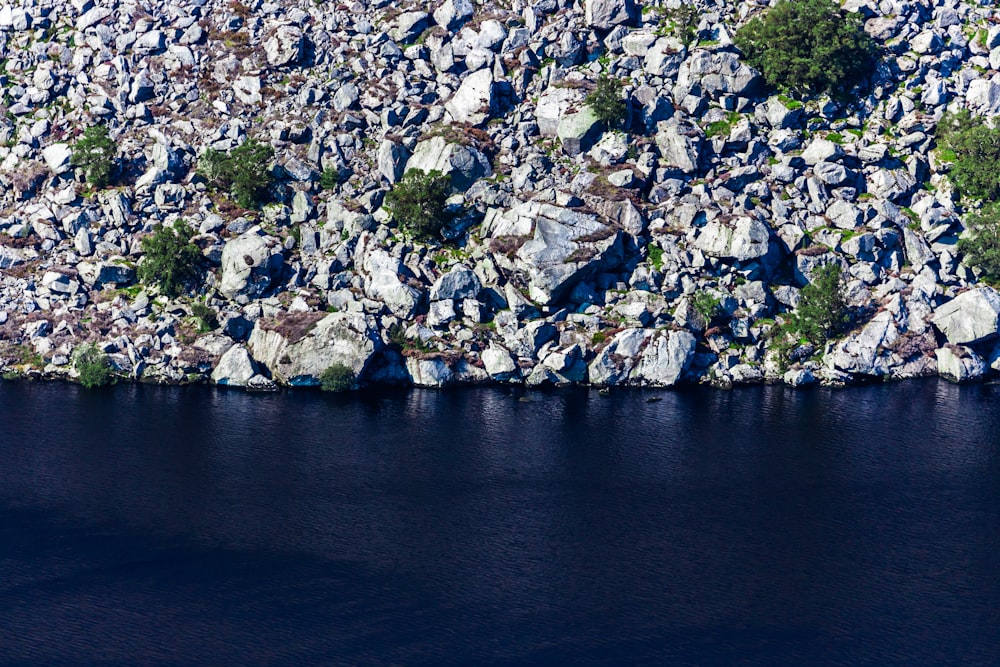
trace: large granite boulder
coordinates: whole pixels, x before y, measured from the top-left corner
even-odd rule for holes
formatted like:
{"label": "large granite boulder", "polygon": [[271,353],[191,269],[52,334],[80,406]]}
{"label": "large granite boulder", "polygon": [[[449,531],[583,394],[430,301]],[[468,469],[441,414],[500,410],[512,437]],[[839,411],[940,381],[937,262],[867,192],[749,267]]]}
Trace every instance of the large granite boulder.
{"label": "large granite boulder", "polygon": [[742,216],[730,221],[717,219],[705,225],[696,239],[696,246],[710,256],[743,262],[766,256],[770,248],[771,230],[765,223],[756,218]]}
{"label": "large granite boulder", "polygon": [[634,328],[622,331],[616,335],[607,346],[600,351],[588,367],[589,383],[600,386],[619,385],[665,387],[672,386],[682,379],[695,354],[696,340],[693,335],[685,331],[667,331]]}
{"label": "large granite boulder", "polygon": [[438,171],[451,177],[452,188],[456,191],[466,191],[476,180],[492,176],[492,170],[488,158],[480,151],[473,146],[450,141],[442,136],[434,136],[419,142],[406,163],[406,171],[417,169],[425,172]]}
{"label": "large granite boulder", "polygon": [[302,30],[298,26],[287,24],[281,24],[276,27],[264,44],[264,50],[267,61],[271,66],[278,67],[292,65],[298,62],[302,57],[304,49],[304,39]]}
{"label": "large granite boulder", "polygon": [[540,135],[544,137],[557,137],[559,125],[564,115],[571,112],[575,112],[583,107],[584,93],[578,88],[566,86],[550,86],[539,96],[535,111],[535,116]]}
{"label": "large granite boulder", "polygon": [[212,382],[219,385],[238,387],[245,387],[250,380],[259,373],[256,363],[242,344],[236,344],[231,347],[221,357],[211,375]]}
{"label": "large granite boulder", "polygon": [[692,124],[682,121],[675,117],[658,123],[655,140],[661,154],[661,162],[664,167],[678,170],[686,174],[691,174],[698,170],[703,138],[701,131]]}
{"label": "large granite boulder", "polygon": [[881,377],[890,374],[891,354],[887,349],[897,339],[899,334],[891,313],[885,311],[878,314],[859,331],[852,333],[836,344],[833,349],[824,359],[827,366],[840,371],[857,375]]}
{"label": "large granite boulder", "polygon": [[761,78],[755,70],[743,63],[735,53],[727,51],[715,51],[704,49],[697,49],[681,64],[673,93],[674,100],[679,104],[689,95],[706,95],[716,100],[724,95],[751,97],[761,85]]}
{"label": "large granite boulder", "polygon": [[451,99],[445,104],[445,108],[456,122],[480,125],[486,122],[496,110],[495,87],[492,69],[484,68],[467,75]]}
{"label": "large granite boulder", "polygon": [[968,347],[956,345],[946,345],[936,351],[938,374],[942,377],[952,382],[959,383],[971,382],[981,380],[986,373],[988,368],[984,360]]}
{"label": "large granite boulder", "polygon": [[601,30],[609,30],[618,25],[633,25],[638,15],[638,11],[634,0],[585,0],[585,20],[588,26]]}
{"label": "large granite boulder", "polygon": [[267,368],[276,382],[296,386],[315,386],[320,384],[320,375],[333,364],[343,364],[360,378],[383,345],[373,317],[359,313],[337,312],[328,314],[316,312],[281,313],[277,317],[257,320],[247,345],[254,359]]}
{"label": "large granite boulder", "polygon": [[458,265],[437,279],[430,290],[430,297],[431,301],[450,300],[475,299],[483,287],[477,275],[468,267],[464,265]]}
{"label": "large granite boulder", "polygon": [[221,293],[229,299],[244,300],[258,297],[265,293],[280,276],[283,259],[280,246],[274,246],[258,231],[251,231],[227,242],[223,248],[221,258],[222,276],[219,287]]}
{"label": "large granite boulder", "polygon": [[530,298],[540,305],[554,305],[579,282],[594,274],[620,265],[623,260],[622,234],[619,230],[600,221],[597,216],[539,202],[529,202],[517,206],[511,213],[512,219],[527,218],[533,222],[533,236],[516,251],[516,265],[527,277]]}
{"label": "large granite boulder", "polygon": [[363,269],[367,277],[364,286],[366,295],[373,299],[384,303],[394,316],[408,321],[414,316],[423,298],[423,291],[404,281],[407,271],[400,260],[381,249],[376,249],[364,254]]}
{"label": "large granite boulder", "polygon": [[932,319],[934,326],[943,333],[949,343],[955,345],[974,344],[996,336],[1000,319],[1000,294],[990,287],[979,287],[962,293],[950,301],[938,307]]}

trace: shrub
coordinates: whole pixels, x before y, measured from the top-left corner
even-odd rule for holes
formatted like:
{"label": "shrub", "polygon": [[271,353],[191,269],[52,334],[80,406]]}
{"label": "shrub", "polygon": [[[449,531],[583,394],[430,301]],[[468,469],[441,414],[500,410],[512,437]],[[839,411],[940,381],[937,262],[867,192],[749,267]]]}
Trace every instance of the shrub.
{"label": "shrub", "polygon": [[705,291],[696,294],[692,300],[692,306],[700,318],[706,329],[721,312],[721,300],[717,297]]}
{"label": "shrub", "polygon": [[138,269],[139,281],[149,285],[156,284],[165,295],[175,296],[181,292],[186,284],[194,280],[198,274],[198,267],[202,257],[201,251],[191,240],[192,232],[182,220],[176,220],[171,228],[157,225],[153,234],[142,239],[142,248],[145,256]]}
{"label": "shrub", "polygon": [[116,153],[116,144],[110,139],[107,127],[103,126],[92,126],[84,130],[83,136],[76,142],[72,150],[71,164],[83,170],[87,182],[96,188],[103,188],[109,184]]}
{"label": "shrub", "polygon": [[319,182],[321,189],[326,190],[333,190],[341,183],[341,175],[339,170],[335,169],[325,169],[321,174]]}
{"label": "shrub", "polygon": [[666,14],[668,25],[661,28],[658,32],[662,34],[668,33],[686,46],[690,46],[697,36],[697,28],[702,14],[694,4],[680,5],[680,7],[670,10]]}
{"label": "shrub", "polygon": [[196,318],[199,322],[199,333],[206,333],[215,330],[220,326],[216,312],[211,307],[204,303],[200,302],[195,302],[191,304],[191,310],[192,316]]}
{"label": "shrub", "polygon": [[986,207],[978,214],[970,215],[966,222],[966,227],[971,233],[970,237],[960,238],[958,244],[958,251],[964,254],[963,261],[967,266],[980,269],[984,277],[992,281],[1000,280],[1000,204],[993,204]]}
{"label": "shrub", "polygon": [[227,154],[213,149],[207,149],[198,161],[198,172],[214,188],[228,190],[237,204],[244,208],[254,208],[262,202],[265,194],[274,179],[267,166],[274,154],[273,148],[251,138]]}
{"label": "shrub", "polygon": [[953,161],[949,177],[961,196],[986,201],[996,200],[1000,194],[1000,129],[987,126],[983,118],[971,115],[967,109],[958,113],[945,115],[937,126],[936,135],[937,142]]}
{"label": "shrub", "polygon": [[450,192],[450,178],[439,171],[435,170],[426,173],[420,170],[409,170],[385,197],[387,208],[402,229],[419,239],[431,238],[438,235],[448,220],[446,209],[446,202]]}
{"label": "shrub", "polygon": [[586,97],[585,102],[594,112],[598,119],[609,127],[616,127],[621,125],[625,120],[627,109],[626,103],[622,96],[622,84],[619,80],[602,73],[597,80],[595,89]]}
{"label": "shrub", "polygon": [[355,384],[355,374],[351,369],[344,365],[339,363],[335,363],[324,370],[319,377],[322,391],[339,392],[343,392],[353,389]]}
{"label": "shrub", "polygon": [[798,332],[809,341],[817,345],[822,345],[828,340],[842,332],[847,321],[847,308],[843,293],[841,267],[835,263],[828,263],[814,270],[812,281],[802,289],[800,302],[792,316],[790,328]]}
{"label": "shrub", "polygon": [[860,14],[843,12],[835,0],[782,0],[762,16],[756,17],[737,30],[734,41],[751,65],[761,72],[768,84],[781,89],[800,92],[844,94],[864,79],[872,69],[876,58],[875,42],[864,32]]}
{"label": "shrub", "polygon": [[78,349],[74,356],[74,368],[79,374],[79,381],[84,387],[89,389],[104,386],[110,383],[112,378],[112,373],[110,361],[107,355],[94,344],[90,343]]}

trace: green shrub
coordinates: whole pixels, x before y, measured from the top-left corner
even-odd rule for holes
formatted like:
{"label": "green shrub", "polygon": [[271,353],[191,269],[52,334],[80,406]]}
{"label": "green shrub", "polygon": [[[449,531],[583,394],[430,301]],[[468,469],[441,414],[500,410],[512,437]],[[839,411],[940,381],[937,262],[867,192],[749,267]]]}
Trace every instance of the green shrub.
{"label": "green shrub", "polygon": [[96,188],[103,188],[109,184],[116,153],[116,146],[109,136],[107,126],[92,126],[84,130],[83,136],[74,144],[72,151],[71,164],[83,170],[87,182]]}
{"label": "green shrub", "polygon": [[721,300],[717,297],[710,293],[702,291],[696,294],[692,300],[692,306],[702,321],[704,327],[708,327],[712,322],[721,312]]}
{"label": "green shrub", "polygon": [[792,316],[790,328],[799,333],[809,341],[817,345],[821,345],[842,332],[848,320],[847,308],[843,293],[841,267],[835,263],[829,263],[814,270],[812,281],[801,290],[801,301]]}
{"label": "green shrub", "polygon": [[353,371],[345,365],[339,363],[335,363],[324,370],[319,377],[322,391],[338,392],[342,392],[350,390],[354,388],[356,379]]}
{"label": "green shrub", "polygon": [[992,201],[1000,197],[1000,127],[990,128],[982,117],[971,115],[967,109],[955,114],[946,114],[938,124],[936,132],[937,143],[952,163],[949,177],[961,196],[984,201]]}
{"label": "green shrub", "polygon": [[991,204],[983,209],[980,213],[969,216],[965,223],[967,228],[971,232],[970,236],[958,240],[958,251],[964,255],[963,261],[967,266],[980,269],[983,275],[987,280],[996,281],[1000,280],[1000,204]]}
{"label": "green shrub", "polygon": [[425,172],[411,168],[385,197],[387,208],[401,228],[418,239],[425,239],[437,236],[448,220],[446,202],[450,193],[450,177],[436,170]]}
{"label": "green shrub", "polygon": [[212,308],[206,304],[201,302],[195,302],[191,304],[191,310],[192,316],[199,320],[199,333],[206,333],[214,330],[219,327],[219,323],[216,312]]}
{"label": "green shrub", "polygon": [[177,219],[172,227],[157,226],[152,235],[142,238],[142,249],[145,256],[138,269],[139,280],[148,285],[158,285],[161,291],[168,296],[175,296],[181,293],[186,284],[194,280],[198,275],[198,269],[202,256],[200,249],[191,241],[192,231],[183,221]]}
{"label": "green shrub", "polygon": [[669,23],[658,30],[658,34],[668,34],[679,40],[686,46],[690,46],[697,36],[697,28],[700,20],[701,12],[694,4],[682,4],[680,7],[666,11],[666,17]]}
{"label": "green shrub", "polygon": [[625,101],[622,97],[622,81],[602,73],[597,80],[595,89],[586,97],[585,102],[594,112],[598,119],[610,127],[620,126],[626,118],[627,106]]}
{"label": "green shrub", "polygon": [[877,56],[874,41],[864,32],[861,15],[844,12],[835,0],[782,0],[762,16],[756,17],[737,30],[734,41],[751,65],[761,72],[768,84],[780,89],[802,93],[830,93],[843,95],[860,82],[871,72]]}
{"label": "green shrub", "polygon": [[251,138],[227,154],[210,148],[204,152],[198,163],[198,172],[212,187],[229,191],[236,203],[243,208],[253,208],[261,204],[267,191],[273,182],[273,177],[268,167],[269,161],[273,158],[274,152],[272,147]]}
{"label": "green shrub", "polygon": [[89,389],[104,386],[110,383],[112,378],[112,371],[110,361],[107,355],[98,348],[95,344],[91,343],[78,348],[74,356],[74,368],[79,374],[79,381],[84,387]]}
{"label": "green shrub", "polygon": [[335,169],[325,169],[321,174],[319,182],[321,189],[326,190],[333,190],[341,183],[341,176],[339,170]]}

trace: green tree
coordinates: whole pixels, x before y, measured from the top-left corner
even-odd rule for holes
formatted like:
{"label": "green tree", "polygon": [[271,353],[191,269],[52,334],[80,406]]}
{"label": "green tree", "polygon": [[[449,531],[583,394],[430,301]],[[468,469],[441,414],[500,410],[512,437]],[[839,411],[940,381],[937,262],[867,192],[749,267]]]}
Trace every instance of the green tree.
{"label": "green tree", "polygon": [[1000,128],[990,128],[982,117],[971,115],[967,109],[958,113],[945,115],[937,125],[936,136],[937,143],[948,152],[948,157],[953,159],[949,177],[961,196],[984,201],[992,201],[1000,197]]}
{"label": "green tree", "polygon": [[202,256],[200,249],[191,241],[192,231],[183,221],[177,219],[172,227],[157,225],[153,234],[142,239],[142,249],[145,256],[138,269],[139,279],[146,284],[156,284],[164,294],[172,297],[181,293],[185,286],[197,277]]}
{"label": "green tree", "polygon": [[813,272],[812,281],[801,290],[801,300],[792,316],[791,329],[798,332],[813,344],[820,345],[842,332],[848,320],[848,313],[843,291],[841,268],[837,263],[829,263],[817,268]]}
{"label": "green tree", "polygon": [[958,251],[964,255],[963,261],[967,266],[980,269],[984,277],[992,281],[1000,280],[1000,204],[993,203],[987,206],[979,213],[970,215],[966,221],[966,226],[972,235],[958,239]]}
{"label": "green tree", "polygon": [[680,41],[686,46],[690,46],[697,36],[697,30],[701,15],[699,9],[693,4],[682,4],[681,6],[666,12],[666,17],[668,21],[668,25],[659,29],[658,34],[666,32]]}
{"label": "green tree", "polygon": [[74,368],[78,372],[80,384],[89,389],[104,386],[110,383],[112,378],[112,370],[109,357],[92,342],[77,349],[74,355]]}
{"label": "green tree", "polygon": [[388,209],[401,228],[420,240],[437,236],[448,220],[446,204],[450,191],[450,177],[436,170],[426,172],[416,169],[411,169],[405,173],[403,177],[384,198]]}
{"label": "green tree", "polygon": [[198,172],[212,187],[229,191],[237,204],[244,208],[254,208],[262,202],[267,190],[273,182],[273,177],[267,165],[274,156],[274,148],[251,138],[227,154],[213,149],[207,149],[198,161]]}
{"label": "green tree", "polygon": [[597,79],[595,89],[586,97],[585,102],[594,112],[598,119],[610,127],[620,126],[626,118],[627,108],[626,102],[622,97],[622,84],[620,80],[603,73]]}
{"label": "green tree", "polygon": [[866,78],[873,68],[877,53],[874,41],[865,33],[860,14],[844,12],[835,0],[782,0],[761,16],[755,17],[737,30],[734,41],[751,65],[761,72],[768,84],[783,90],[805,93],[829,93],[842,95]]}
{"label": "green tree", "polygon": [[97,188],[103,188],[109,184],[116,153],[116,146],[109,136],[107,126],[92,126],[85,129],[82,136],[74,145],[72,151],[71,164],[75,167],[81,168],[88,183]]}
{"label": "green tree", "polygon": [[356,378],[354,372],[348,367],[340,363],[335,363],[324,370],[319,376],[322,391],[338,392],[342,392],[350,390],[354,387]]}

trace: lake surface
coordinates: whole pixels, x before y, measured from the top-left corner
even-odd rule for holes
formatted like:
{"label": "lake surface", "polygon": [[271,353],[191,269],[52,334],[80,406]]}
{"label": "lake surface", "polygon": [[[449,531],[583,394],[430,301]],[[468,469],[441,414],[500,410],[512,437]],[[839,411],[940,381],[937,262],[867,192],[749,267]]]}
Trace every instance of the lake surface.
{"label": "lake surface", "polygon": [[92,393],[64,384],[0,383],[0,664],[858,664],[997,664],[1000,660],[1000,386],[961,387],[930,381],[842,390],[767,388],[613,393],[579,390],[521,393],[494,388],[333,396],[304,391],[264,396],[204,388],[117,387]]}

